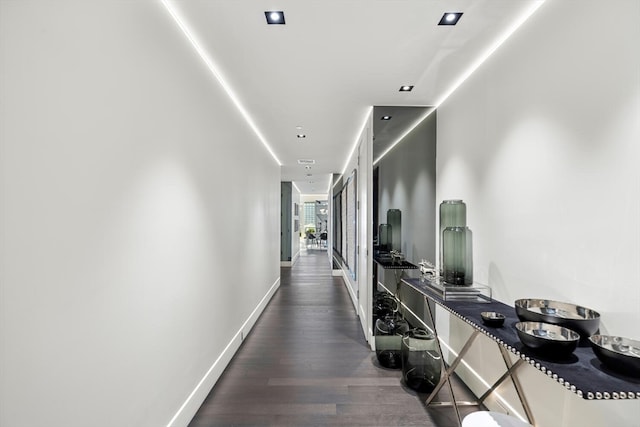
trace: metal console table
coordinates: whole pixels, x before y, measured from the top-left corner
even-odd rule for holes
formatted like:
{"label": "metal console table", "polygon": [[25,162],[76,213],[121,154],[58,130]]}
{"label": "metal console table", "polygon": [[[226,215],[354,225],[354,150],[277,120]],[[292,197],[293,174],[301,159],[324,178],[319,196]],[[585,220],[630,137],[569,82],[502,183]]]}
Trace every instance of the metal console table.
{"label": "metal console table", "polygon": [[[545,373],[547,377],[559,383],[566,389],[587,400],[612,399],[640,399],[640,383],[635,379],[611,372],[601,364],[588,344],[582,344],[568,357],[561,359],[554,359],[534,352],[521,343],[514,325],[519,321],[514,308],[503,303],[490,299],[481,302],[470,300],[446,300],[426,281],[422,281],[418,278],[407,278],[400,281],[424,296],[428,312],[437,336],[435,317],[430,305],[430,301],[440,306],[472,327],[473,331],[456,358],[445,370],[440,381],[426,402],[427,405],[449,405],[454,406],[459,425],[462,425],[458,406],[469,405],[480,405],[501,383],[510,378],[513,383],[523,408],[530,423],[535,424],[533,415],[527,402],[525,394],[516,374],[516,370],[521,366],[528,364]],[[475,402],[457,402],[452,389],[450,377],[475,340],[479,334],[484,334],[497,344],[506,366],[506,372]],[[480,314],[484,311],[495,311],[504,314],[506,318],[503,326],[495,328],[484,326]],[[448,384],[453,402],[433,402],[433,398],[442,387]],[[508,353],[514,354],[520,358],[513,364]]]}
{"label": "metal console table", "polygon": [[[405,270],[415,270],[419,267],[405,260],[394,260],[388,256],[374,256],[374,261],[383,271],[387,270],[391,270],[394,272],[395,282],[395,286],[400,286]],[[374,292],[375,290],[375,286],[378,283],[374,283]],[[377,273],[375,276],[378,277]],[[384,279],[381,281],[384,282]]]}

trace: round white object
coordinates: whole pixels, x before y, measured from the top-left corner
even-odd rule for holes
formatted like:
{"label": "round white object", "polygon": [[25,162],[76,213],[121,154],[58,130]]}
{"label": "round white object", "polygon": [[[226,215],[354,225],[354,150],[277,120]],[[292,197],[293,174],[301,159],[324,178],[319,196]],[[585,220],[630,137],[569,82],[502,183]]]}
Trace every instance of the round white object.
{"label": "round white object", "polygon": [[496,412],[486,411],[479,411],[470,414],[465,417],[462,422],[462,427],[532,427],[532,425],[512,416]]}

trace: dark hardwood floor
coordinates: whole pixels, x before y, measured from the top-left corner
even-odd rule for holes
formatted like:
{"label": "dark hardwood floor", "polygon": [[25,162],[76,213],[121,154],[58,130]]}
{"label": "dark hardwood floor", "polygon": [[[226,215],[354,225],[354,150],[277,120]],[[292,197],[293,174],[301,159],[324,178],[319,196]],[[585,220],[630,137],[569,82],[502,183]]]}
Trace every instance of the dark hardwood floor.
{"label": "dark hardwood floor", "polygon": [[354,309],[342,279],[331,275],[330,265],[325,251],[304,251],[293,268],[283,268],[281,272],[281,286],[228,367],[191,422],[190,427],[235,426],[457,426],[452,408],[424,408],[425,397],[403,386],[400,371],[381,368],[366,342]]}

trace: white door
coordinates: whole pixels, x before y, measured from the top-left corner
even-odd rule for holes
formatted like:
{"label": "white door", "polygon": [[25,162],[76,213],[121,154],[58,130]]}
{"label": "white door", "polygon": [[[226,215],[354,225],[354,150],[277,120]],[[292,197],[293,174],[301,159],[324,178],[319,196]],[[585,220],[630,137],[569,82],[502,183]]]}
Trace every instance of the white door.
{"label": "white door", "polygon": [[357,214],[358,222],[358,259],[357,263],[358,269],[357,275],[358,289],[358,312],[363,330],[368,343],[373,346],[372,303],[373,288],[372,283],[373,278],[372,269],[372,241],[373,237],[372,222],[372,149],[372,122],[370,117],[361,138],[358,148],[358,210]]}

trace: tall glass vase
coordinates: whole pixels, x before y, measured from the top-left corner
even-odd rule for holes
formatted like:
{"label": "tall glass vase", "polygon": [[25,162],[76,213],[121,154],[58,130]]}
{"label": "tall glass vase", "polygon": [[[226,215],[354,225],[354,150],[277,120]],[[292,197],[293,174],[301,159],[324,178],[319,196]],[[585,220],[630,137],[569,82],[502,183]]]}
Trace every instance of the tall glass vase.
{"label": "tall glass vase", "polygon": [[439,235],[439,263],[440,275],[444,276],[443,251],[443,232],[448,227],[466,227],[466,204],[461,200],[444,200],[440,205],[440,212],[439,223],[440,228]]}
{"label": "tall glass vase", "polygon": [[398,209],[389,209],[387,212],[387,222],[391,227],[391,249],[402,253],[401,244],[401,211]]}
{"label": "tall glass vase", "polygon": [[443,232],[443,275],[445,283],[452,285],[463,286],[470,286],[473,282],[472,241],[472,235],[471,230],[467,227],[446,227]]}
{"label": "tall glass vase", "polygon": [[391,240],[392,234],[391,225],[387,224],[379,224],[379,245],[380,251],[387,252],[391,251]]}

